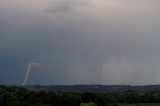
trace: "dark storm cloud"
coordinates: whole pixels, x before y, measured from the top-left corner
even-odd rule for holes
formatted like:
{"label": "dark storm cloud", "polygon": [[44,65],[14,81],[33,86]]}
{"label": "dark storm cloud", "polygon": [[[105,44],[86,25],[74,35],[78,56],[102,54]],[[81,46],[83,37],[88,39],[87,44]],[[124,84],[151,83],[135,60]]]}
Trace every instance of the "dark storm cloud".
{"label": "dark storm cloud", "polygon": [[[155,84],[160,81],[159,74],[160,54],[159,31],[160,22],[159,21],[160,16],[158,11],[159,5],[157,0],[142,0],[138,1],[124,0],[120,1],[116,0],[101,0],[99,1],[95,0],[91,1],[83,0],[58,0],[54,1],[50,0],[36,0],[32,1],[28,0],[15,0],[13,1],[8,0],[4,1],[0,1],[0,52],[0,62],[1,66],[0,75],[0,83],[5,84],[20,84],[25,73],[25,64],[29,62],[39,62],[46,65],[39,67],[34,67],[34,70],[30,73],[29,84],[83,84],[94,84],[92,83],[101,84]],[[61,13],[59,14],[53,14],[55,13]]]}

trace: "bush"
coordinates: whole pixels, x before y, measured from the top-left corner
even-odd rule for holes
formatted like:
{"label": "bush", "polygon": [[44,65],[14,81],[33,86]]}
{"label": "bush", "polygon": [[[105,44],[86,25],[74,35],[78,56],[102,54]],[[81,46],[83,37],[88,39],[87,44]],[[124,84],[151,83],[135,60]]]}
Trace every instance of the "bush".
{"label": "bush", "polygon": [[91,102],[87,103],[81,103],[80,106],[97,106],[95,103]]}

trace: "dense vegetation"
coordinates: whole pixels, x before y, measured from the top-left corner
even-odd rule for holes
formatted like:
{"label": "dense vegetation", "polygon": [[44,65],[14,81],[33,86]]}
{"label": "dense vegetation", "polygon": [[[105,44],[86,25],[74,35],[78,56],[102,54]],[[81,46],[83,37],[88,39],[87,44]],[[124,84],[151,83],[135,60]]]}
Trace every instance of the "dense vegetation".
{"label": "dense vegetation", "polygon": [[[81,90],[77,88],[77,91],[70,91],[72,90],[65,91],[59,88],[61,90],[56,89],[56,90],[50,87],[47,87],[51,89],[44,89],[45,87],[40,87],[40,85],[38,90],[37,86],[31,87],[27,87],[7,86],[0,86],[0,106],[118,106],[118,104],[122,104],[149,103],[160,103],[160,93],[158,89],[160,88],[156,87],[152,87],[148,90],[144,90],[135,88],[135,90],[127,89],[124,87],[119,87],[122,89],[116,89],[116,90],[105,88],[109,90],[105,92],[93,91],[88,91],[90,90],[85,91],[81,91]],[[90,86],[92,90],[92,88],[94,86]],[[99,87],[95,87],[96,89]],[[152,90],[155,89],[157,90]],[[130,105],[125,105],[128,106]]]}

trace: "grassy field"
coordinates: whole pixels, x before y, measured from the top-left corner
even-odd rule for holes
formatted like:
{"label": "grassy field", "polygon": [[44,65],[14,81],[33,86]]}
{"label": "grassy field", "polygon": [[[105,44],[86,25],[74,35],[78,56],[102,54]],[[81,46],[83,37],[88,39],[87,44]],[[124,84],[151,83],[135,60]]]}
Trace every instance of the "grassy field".
{"label": "grassy field", "polygon": [[160,106],[160,103],[141,103],[139,104],[120,104],[117,106]]}

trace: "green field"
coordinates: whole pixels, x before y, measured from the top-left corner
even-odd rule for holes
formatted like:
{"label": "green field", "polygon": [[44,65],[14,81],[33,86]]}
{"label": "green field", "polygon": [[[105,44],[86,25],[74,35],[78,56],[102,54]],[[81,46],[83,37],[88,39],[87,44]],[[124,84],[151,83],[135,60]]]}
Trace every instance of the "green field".
{"label": "green field", "polygon": [[[117,106],[160,106],[160,103],[141,103],[139,104],[120,104]],[[112,105],[111,104],[111,106],[112,106]],[[116,105],[115,104],[115,106],[116,106]]]}

